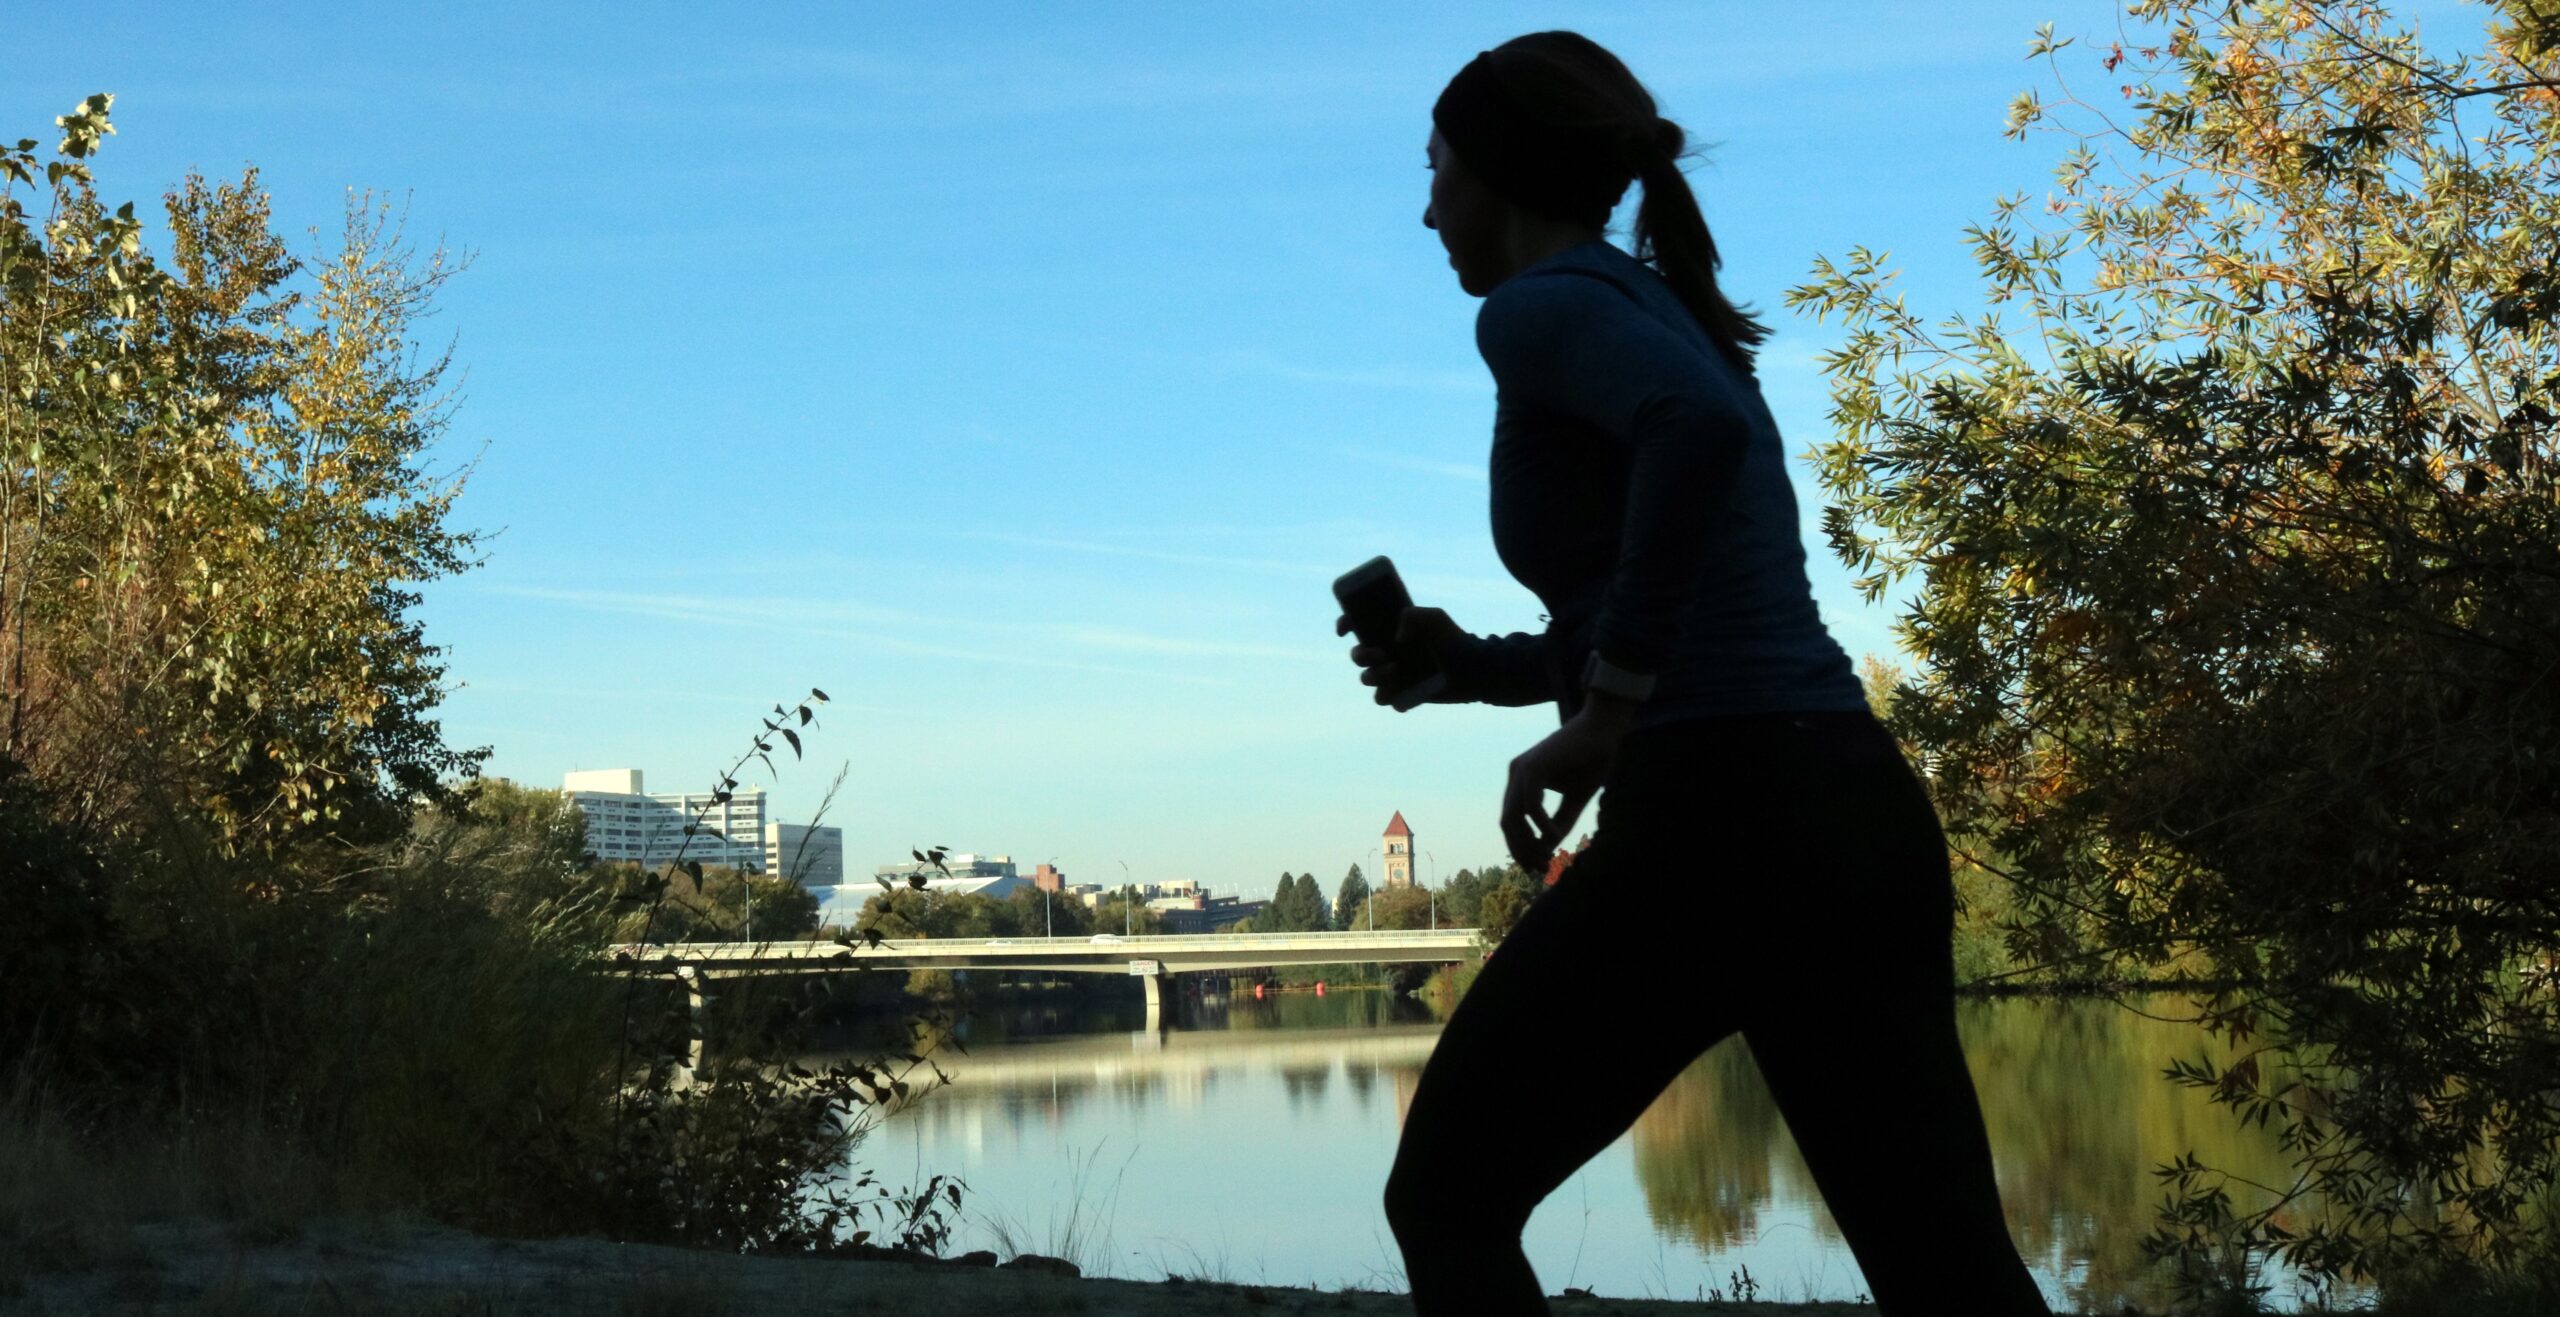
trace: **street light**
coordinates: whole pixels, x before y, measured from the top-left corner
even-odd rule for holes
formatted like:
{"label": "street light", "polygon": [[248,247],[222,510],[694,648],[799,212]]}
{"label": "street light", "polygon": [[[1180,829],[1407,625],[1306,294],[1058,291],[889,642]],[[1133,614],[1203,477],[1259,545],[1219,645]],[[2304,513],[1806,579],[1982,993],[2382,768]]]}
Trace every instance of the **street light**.
{"label": "street light", "polygon": [[1123,902],[1124,906],[1124,934],[1134,935],[1132,901],[1134,884],[1130,881],[1128,867],[1124,859],[1116,861],[1124,870]]}
{"label": "street light", "polygon": [[[1051,906],[1051,888],[1045,885],[1041,889],[1043,893],[1044,903],[1044,918],[1047,937],[1054,938],[1054,918]],[[1057,856],[1053,855],[1042,862],[1043,868],[1048,869],[1054,874],[1054,860]]]}

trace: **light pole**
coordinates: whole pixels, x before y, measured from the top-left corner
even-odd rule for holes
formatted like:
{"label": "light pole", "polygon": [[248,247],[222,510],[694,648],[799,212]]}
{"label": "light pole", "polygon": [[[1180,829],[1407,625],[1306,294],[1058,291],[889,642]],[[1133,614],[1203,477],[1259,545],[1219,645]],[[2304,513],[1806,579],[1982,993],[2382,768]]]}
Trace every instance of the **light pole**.
{"label": "light pole", "polygon": [[1426,860],[1429,865],[1426,890],[1430,897],[1431,912],[1430,922],[1432,930],[1436,932],[1436,859],[1426,850]]}
{"label": "light pole", "polygon": [[[1051,889],[1043,885],[1045,936],[1054,939],[1054,918],[1051,906]],[[1054,855],[1041,864],[1054,875]]]}
{"label": "light pole", "polygon": [[1426,892],[1430,902],[1430,924],[1432,931],[1436,931],[1436,890],[1426,888]]}
{"label": "light pole", "polygon": [[1132,903],[1133,888],[1125,860],[1117,860],[1124,871],[1123,903],[1124,907],[1124,934],[1134,935]]}

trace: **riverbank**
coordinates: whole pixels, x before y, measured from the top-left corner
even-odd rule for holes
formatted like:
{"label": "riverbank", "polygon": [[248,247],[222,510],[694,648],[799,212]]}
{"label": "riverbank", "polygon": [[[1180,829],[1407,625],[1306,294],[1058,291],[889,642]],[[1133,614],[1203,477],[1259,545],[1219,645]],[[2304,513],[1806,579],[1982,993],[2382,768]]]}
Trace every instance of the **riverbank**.
{"label": "riverbank", "polygon": [[[428,1225],[390,1221],[292,1228],[199,1221],[138,1224],[109,1237],[26,1238],[0,1254],[0,1313],[63,1317],[73,1314],[151,1314],[172,1317],[254,1314],[420,1317],[564,1314],[570,1317],[696,1317],[798,1310],[886,1316],[946,1312],[1207,1317],[1242,1312],[1367,1317],[1410,1313],[1410,1300],[1398,1293],[1227,1283],[1202,1277],[1149,1281],[1085,1278],[1037,1267],[753,1257],[587,1239],[505,1240]],[[1565,1317],[1665,1317],[1704,1313],[1839,1317],[1874,1309],[1845,1303],[1786,1304],[1575,1297],[1557,1298],[1554,1311]]]}

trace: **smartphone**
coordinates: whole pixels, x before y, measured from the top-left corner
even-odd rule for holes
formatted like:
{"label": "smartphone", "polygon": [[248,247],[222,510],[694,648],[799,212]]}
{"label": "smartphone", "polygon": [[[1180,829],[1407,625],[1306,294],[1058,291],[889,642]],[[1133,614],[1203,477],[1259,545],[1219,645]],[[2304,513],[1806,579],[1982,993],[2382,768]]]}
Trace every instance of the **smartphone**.
{"label": "smartphone", "polygon": [[[1391,560],[1379,555],[1336,579],[1332,590],[1357,639],[1364,645],[1395,647],[1395,633],[1404,611],[1413,603]],[[1449,681],[1424,643],[1417,642],[1395,648],[1393,663],[1407,684],[1389,694],[1389,702],[1397,711],[1407,711],[1444,693]]]}

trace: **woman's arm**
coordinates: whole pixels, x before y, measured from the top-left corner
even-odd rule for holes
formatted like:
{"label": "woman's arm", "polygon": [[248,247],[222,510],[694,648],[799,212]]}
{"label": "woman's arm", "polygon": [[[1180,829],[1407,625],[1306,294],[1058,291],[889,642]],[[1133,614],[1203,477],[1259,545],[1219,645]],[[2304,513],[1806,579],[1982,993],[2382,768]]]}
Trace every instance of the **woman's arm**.
{"label": "woman's arm", "polygon": [[1557,697],[1547,675],[1540,636],[1522,631],[1500,636],[1481,636],[1460,632],[1438,654],[1449,676],[1449,688],[1435,703],[1478,703],[1514,707],[1550,702]]}

